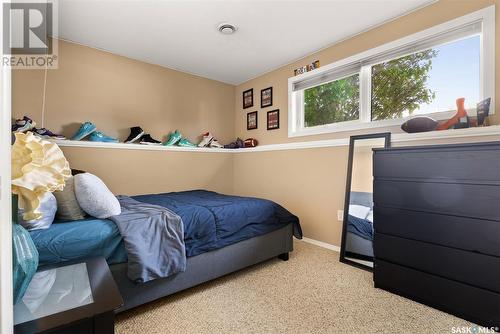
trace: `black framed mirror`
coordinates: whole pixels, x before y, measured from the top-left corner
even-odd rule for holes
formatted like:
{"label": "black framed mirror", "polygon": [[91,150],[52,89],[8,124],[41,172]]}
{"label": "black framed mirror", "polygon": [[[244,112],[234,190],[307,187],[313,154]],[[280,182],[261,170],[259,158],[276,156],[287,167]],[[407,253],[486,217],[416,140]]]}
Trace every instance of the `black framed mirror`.
{"label": "black framed mirror", "polygon": [[390,147],[391,132],[352,136],[350,138],[347,173],[345,197],[343,217],[343,224],[340,257],[341,262],[353,265],[357,267],[371,271],[373,268],[373,148]]}

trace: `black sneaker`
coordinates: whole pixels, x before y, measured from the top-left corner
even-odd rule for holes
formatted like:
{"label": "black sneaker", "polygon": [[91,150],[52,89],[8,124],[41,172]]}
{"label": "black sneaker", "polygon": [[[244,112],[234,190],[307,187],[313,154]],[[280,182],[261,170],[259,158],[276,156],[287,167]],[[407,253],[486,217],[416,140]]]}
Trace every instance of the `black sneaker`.
{"label": "black sneaker", "polygon": [[161,142],[152,138],[150,135],[151,134],[143,134],[140,140],[140,144],[149,145],[157,145],[161,144]]}
{"label": "black sneaker", "polygon": [[131,127],[131,131],[130,134],[126,140],[125,143],[133,143],[141,138],[144,134],[144,132],[140,127],[136,126],[137,127]]}
{"label": "black sneaker", "polygon": [[34,128],[31,130],[35,133],[34,134],[42,138],[47,139],[51,138],[54,139],[59,139],[61,140],[66,139],[63,135],[57,134],[45,128]]}

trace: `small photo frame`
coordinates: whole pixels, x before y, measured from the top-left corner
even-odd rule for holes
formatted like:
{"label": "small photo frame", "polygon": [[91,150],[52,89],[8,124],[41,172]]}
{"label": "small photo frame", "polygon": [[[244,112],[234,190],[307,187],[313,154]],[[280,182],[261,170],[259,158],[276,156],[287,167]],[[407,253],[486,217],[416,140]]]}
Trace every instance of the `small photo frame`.
{"label": "small photo frame", "polygon": [[247,114],[247,130],[253,130],[258,128],[258,112],[256,111],[248,113]]}
{"label": "small photo frame", "polygon": [[267,87],[269,88],[262,89],[261,92],[261,108],[272,106],[273,100],[273,88],[271,87]]}
{"label": "small photo frame", "polygon": [[253,88],[243,92],[243,109],[253,107]]}
{"label": "small photo frame", "polygon": [[279,109],[275,109],[277,110],[274,110],[267,112],[267,130],[270,130],[279,129]]}

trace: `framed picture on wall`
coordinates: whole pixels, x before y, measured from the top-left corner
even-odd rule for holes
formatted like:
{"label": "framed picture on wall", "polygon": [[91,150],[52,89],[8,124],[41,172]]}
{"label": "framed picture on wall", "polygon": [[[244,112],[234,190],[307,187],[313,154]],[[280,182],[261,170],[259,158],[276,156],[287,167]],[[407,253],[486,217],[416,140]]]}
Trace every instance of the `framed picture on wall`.
{"label": "framed picture on wall", "polygon": [[273,101],[273,97],[272,95],[273,91],[272,87],[267,87],[269,88],[262,89],[261,92],[261,108],[272,106]]}
{"label": "framed picture on wall", "polygon": [[267,112],[267,130],[270,130],[279,129],[279,109],[275,109],[277,110],[274,110]]}
{"label": "framed picture on wall", "polygon": [[248,113],[247,114],[247,130],[251,130],[259,128],[258,127],[258,112],[256,111]]}
{"label": "framed picture on wall", "polygon": [[253,107],[253,88],[243,92],[243,109]]}

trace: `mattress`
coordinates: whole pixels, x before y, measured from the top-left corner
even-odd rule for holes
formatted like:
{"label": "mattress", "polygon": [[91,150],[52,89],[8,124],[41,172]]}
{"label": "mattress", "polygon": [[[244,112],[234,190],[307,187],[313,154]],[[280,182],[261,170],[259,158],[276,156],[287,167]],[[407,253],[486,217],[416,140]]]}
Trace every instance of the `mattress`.
{"label": "mattress", "polygon": [[39,264],[40,266],[74,260],[96,257],[104,257],[109,264],[127,262],[127,257],[121,236],[115,224],[109,220],[93,218],[67,222],[55,221],[48,229],[31,231],[30,234],[39,253]]}
{"label": "mattress", "polygon": [[[186,249],[186,255],[189,257],[230,245],[240,241],[271,232],[292,223],[294,227],[294,236],[301,238],[301,232],[298,218],[276,203],[268,200],[246,197],[230,196],[202,190],[136,196],[132,197],[139,201],[165,207],[173,211],[181,217],[184,225],[184,237]],[[115,224],[109,220],[93,218],[69,222],[54,222],[49,229],[32,231],[31,235],[40,255],[40,265],[44,265],[99,256],[106,258],[109,264],[121,263],[128,261],[122,238]]]}

